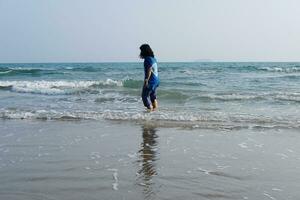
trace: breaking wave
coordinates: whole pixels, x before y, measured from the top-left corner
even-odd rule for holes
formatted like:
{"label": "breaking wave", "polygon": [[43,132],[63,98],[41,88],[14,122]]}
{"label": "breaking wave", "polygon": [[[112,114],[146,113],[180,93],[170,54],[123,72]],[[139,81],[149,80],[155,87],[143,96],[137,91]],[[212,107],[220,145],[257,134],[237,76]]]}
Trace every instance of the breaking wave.
{"label": "breaking wave", "polygon": [[107,110],[99,112],[90,111],[82,112],[84,111],[72,112],[62,112],[51,110],[39,110],[31,111],[12,109],[2,109],[0,112],[0,119],[42,120],[74,121],[75,120],[102,120],[125,121],[130,121],[140,123],[150,122],[160,126],[183,127],[191,128],[228,129],[251,129],[260,128],[264,129],[271,128],[300,128],[300,120],[286,117],[277,118],[273,118],[265,116],[251,115],[231,115],[223,114],[201,113],[175,112],[159,111],[151,113],[141,111],[129,112]]}
{"label": "breaking wave", "polygon": [[119,86],[119,87],[123,86],[123,82],[121,81],[117,81],[110,79],[108,79],[104,81],[0,81],[0,90],[9,90],[13,92],[24,93],[43,94],[50,95],[67,94],[71,94],[75,93],[79,91],[83,91],[83,93],[86,89],[88,91],[93,88],[99,88],[111,86]]}

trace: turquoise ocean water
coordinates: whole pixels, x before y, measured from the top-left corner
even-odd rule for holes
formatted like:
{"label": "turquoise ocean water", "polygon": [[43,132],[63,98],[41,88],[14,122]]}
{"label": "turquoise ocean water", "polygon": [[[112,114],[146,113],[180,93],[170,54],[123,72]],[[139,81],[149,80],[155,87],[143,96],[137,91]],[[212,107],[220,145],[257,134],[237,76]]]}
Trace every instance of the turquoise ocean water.
{"label": "turquoise ocean water", "polygon": [[140,95],[143,82],[143,63],[65,63],[27,64],[0,64],[0,119],[48,120],[115,120],[139,122],[150,121],[161,125],[184,126],[195,128],[232,129],[289,128],[300,128],[300,63],[235,63],[209,62],[207,63],[159,63],[159,72],[161,84],[158,90],[159,110],[151,113],[145,112]]}

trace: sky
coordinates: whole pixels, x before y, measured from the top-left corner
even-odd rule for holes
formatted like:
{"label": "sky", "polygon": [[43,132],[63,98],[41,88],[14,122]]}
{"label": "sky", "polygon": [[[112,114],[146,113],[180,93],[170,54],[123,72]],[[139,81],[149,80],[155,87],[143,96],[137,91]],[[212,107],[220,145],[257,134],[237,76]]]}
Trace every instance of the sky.
{"label": "sky", "polygon": [[145,0],[0,0],[0,63],[11,62],[134,62],[139,61],[139,46],[144,43],[149,43],[159,61],[201,61],[205,60],[218,61],[272,61],[276,62],[295,61],[300,61],[300,0],[294,0]]}

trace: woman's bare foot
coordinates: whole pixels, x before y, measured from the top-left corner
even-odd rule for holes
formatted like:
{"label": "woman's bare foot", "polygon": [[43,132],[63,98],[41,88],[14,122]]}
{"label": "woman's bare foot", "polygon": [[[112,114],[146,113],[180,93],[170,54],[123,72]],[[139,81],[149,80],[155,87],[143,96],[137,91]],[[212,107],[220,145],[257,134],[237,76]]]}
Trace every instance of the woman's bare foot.
{"label": "woman's bare foot", "polygon": [[153,110],[156,110],[158,108],[158,104],[157,100],[154,100],[154,102],[152,102]]}
{"label": "woman's bare foot", "polygon": [[151,105],[150,108],[147,108],[147,112],[150,112],[154,110],[154,109]]}

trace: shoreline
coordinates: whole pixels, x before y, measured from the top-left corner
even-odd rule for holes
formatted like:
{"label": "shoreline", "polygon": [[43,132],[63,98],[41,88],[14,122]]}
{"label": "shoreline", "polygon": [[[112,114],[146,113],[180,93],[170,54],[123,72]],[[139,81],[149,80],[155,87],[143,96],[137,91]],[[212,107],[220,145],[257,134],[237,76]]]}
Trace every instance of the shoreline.
{"label": "shoreline", "polygon": [[300,197],[299,187],[300,179],[300,154],[297,150],[300,139],[297,130],[229,130],[193,129],[158,127],[152,124],[140,124],[110,121],[56,121],[0,120],[0,156],[1,160],[0,171],[0,197],[7,199],[129,199],[269,199],[296,199]]}
{"label": "shoreline", "polygon": [[37,122],[44,123],[58,123],[62,122],[71,123],[103,123],[122,124],[136,126],[150,126],[158,128],[171,128],[187,130],[205,130],[228,131],[267,131],[271,130],[278,131],[285,131],[283,130],[292,131],[299,131],[300,125],[296,124],[292,126],[291,123],[277,123],[273,122],[272,124],[260,122],[261,123],[255,123],[247,122],[249,123],[241,122],[232,123],[224,122],[215,122],[206,120],[202,121],[196,120],[181,120],[172,120],[151,118],[151,114],[155,114],[156,111],[149,112],[145,111],[144,114],[144,118],[138,119],[130,118],[126,119],[110,118],[103,118],[95,119],[91,118],[83,119],[79,117],[73,116],[63,116],[56,118],[41,117],[33,118],[8,118],[4,117],[0,118],[0,123],[9,122],[10,121],[18,123],[18,122],[22,123],[24,122],[33,123]]}

